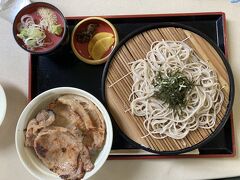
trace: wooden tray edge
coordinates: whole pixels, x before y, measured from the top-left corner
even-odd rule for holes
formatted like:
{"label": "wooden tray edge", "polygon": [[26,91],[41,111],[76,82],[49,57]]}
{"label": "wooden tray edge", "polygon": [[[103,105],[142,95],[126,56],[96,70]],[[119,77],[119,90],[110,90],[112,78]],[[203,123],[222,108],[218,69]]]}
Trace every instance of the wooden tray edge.
{"label": "wooden tray edge", "polygon": [[[100,16],[98,17],[109,18],[134,18],[151,17],[168,17],[185,16],[198,16],[215,15],[220,15],[224,17],[225,15],[225,13],[223,12],[199,12],[195,13],[177,13],[161,14],[143,14],[121,15],[106,15]],[[69,16],[65,18],[68,20],[70,20],[81,19],[89,17],[94,17],[92,16]]]}

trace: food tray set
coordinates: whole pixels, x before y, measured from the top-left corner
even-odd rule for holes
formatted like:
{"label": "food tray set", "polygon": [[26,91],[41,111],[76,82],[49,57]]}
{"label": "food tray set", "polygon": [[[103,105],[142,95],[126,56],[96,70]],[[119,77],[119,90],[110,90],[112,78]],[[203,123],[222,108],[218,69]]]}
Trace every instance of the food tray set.
{"label": "food tray set", "polygon": [[[87,91],[103,102],[102,91],[102,75],[104,68],[104,64],[95,66],[87,64],[77,59],[77,58],[72,51],[70,40],[63,48],[62,48],[53,54],[45,55],[30,55],[29,68],[29,100],[41,93],[52,88],[66,86],[79,88]],[[120,41],[130,33],[140,28],[151,25],[156,25],[160,23],[176,23],[188,26],[194,28],[208,36],[224,53],[227,58],[227,50],[226,23],[225,14],[220,12],[215,12],[213,13],[201,13],[179,14],[164,14],[142,15],[132,15],[110,16],[104,17],[114,25],[118,33]],[[183,158],[192,157],[196,158],[205,157],[233,157],[235,154],[234,131],[233,124],[233,116],[231,115],[221,132],[208,143],[200,147],[197,152],[190,152],[186,154],[174,155],[166,155],[162,156],[143,151],[138,149],[122,136],[118,128],[114,126],[114,135],[112,148],[112,152],[109,159],[127,159],[160,158]],[[74,27],[79,21],[86,17],[66,17],[69,30],[69,40]]]}

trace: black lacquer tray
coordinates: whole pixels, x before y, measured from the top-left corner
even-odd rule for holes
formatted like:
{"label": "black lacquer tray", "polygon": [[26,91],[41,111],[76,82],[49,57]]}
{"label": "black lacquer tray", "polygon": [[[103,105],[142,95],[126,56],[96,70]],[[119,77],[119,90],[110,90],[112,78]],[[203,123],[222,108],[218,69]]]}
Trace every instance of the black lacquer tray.
{"label": "black lacquer tray", "polygon": [[[47,55],[30,55],[29,82],[29,99],[33,98],[42,92],[52,88],[64,86],[76,87],[88,91],[102,101],[101,90],[101,81],[104,65],[95,66],[86,64],[76,58],[71,49],[70,41],[65,47],[53,54]],[[224,13],[218,12],[212,13],[202,13],[180,14],[164,14],[142,15],[134,15],[112,16],[104,17],[114,24],[118,32],[120,41],[128,34],[137,29],[145,26],[157,24],[161,22],[174,22],[193,27],[197,29],[209,37],[225,54],[227,57],[226,30],[226,22]],[[162,156],[145,153],[144,152],[138,153],[135,147],[124,139],[118,132],[117,128],[114,126],[114,139],[112,149],[119,152],[111,156],[112,159],[129,159],[156,158],[191,157],[233,157],[235,154],[235,149],[233,127],[233,120],[231,115],[225,126],[222,130],[212,141],[198,149],[200,154],[189,154],[173,156]],[[67,21],[69,28],[69,36],[73,28],[83,17],[68,17]]]}

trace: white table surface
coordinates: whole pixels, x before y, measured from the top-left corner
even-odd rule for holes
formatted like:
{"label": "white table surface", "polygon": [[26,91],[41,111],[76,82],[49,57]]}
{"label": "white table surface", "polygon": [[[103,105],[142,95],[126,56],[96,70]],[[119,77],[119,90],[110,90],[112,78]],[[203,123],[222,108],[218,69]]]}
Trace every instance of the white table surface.
{"label": "white table surface", "polygon": [[[240,80],[239,76],[240,68],[240,35],[239,31],[240,27],[240,4],[232,4],[227,0],[132,0],[76,0],[48,0],[47,2],[54,4],[62,11],[65,16],[71,16],[94,15],[98,16],[103,15],[149,14],[197,12],[206,12],[221,11],[226,13],[227,22],[229,53],[229,60],[235,77],[236,95],[233,109],[237,151],[236,157],[232,158],[198,159],[170,159],[148,160],[110,160],[106,162],[102,168],[91,180],[108,180],[112,179],[117,180],[138,180],[149,179],[153,180],[158,179],[204,179],[235,176],[240,175],[240,157],[238,151],[240,144],[240,135],[239,126],[240,112],[238,108],[240,107],[239,98],[239,86]],[[27,103],[28,75],[28,54],[25,52],[16,44],[12,35],[12,25],[8,22],[0,18],[0,83],[5,90],[7,98],[8,107],[5,119],[0,128],[0,180],[14,179],[23,180],[30,180],[35,179],[24,168],[17,156],[14,140],[15,128],[19,115]]]}

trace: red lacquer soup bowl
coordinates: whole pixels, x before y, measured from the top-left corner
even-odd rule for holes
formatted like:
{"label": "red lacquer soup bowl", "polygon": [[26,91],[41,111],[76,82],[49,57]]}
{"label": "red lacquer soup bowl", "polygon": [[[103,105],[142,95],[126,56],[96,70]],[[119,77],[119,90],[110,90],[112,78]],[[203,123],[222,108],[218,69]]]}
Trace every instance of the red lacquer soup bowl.
{"label": "red lacquer soup bowl", "polygon": [[[19,46],[23,48],[25,50],[33,54],[44,54],[52,52],[63,44],[65,43],[67,34],[67,28],[66,21],[63,15],[59,9],[52,5],[48,3],[41,2],[37,2],[28,5],[21,9],[16,16],[14,20],[13,27],[13,34],[15,39]],[[26,41],[27,38],[32,38],[28,36],[25,36],[25,40],[16,35],[20,33],[20,29],[22,25],[21,20],[22,18],[27,16],[31,16],[34,22],[37,26],[40,26],[41,17],[38,11],[40,8],[44,8],[46,10],[50,10],[50,11],[54,16],[56,20],[56,24],[53,25],[60,25],[59,30],[57,34],[54,33],[49,31],[48,28],[42,29],[46,37],[42,40],[44,41],[44,45],[40,47],[28,48],[30,47],[25,44],[24,40]],[[24,22],[25,24],[25,20],[23,20]]]}

